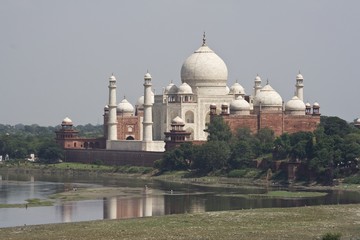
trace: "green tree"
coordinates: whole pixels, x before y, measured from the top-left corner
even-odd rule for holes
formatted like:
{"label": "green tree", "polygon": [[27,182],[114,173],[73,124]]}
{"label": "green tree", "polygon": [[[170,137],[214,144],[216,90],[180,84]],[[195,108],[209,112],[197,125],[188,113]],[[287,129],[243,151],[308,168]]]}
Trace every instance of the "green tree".
{"label": "green tree", "polygon": [[155,165],[156,168],[162,171],[182,170],[186,170],[190,168],[191,163],[195,149],[195,147],[191,144],[193,143],[184,143],[179,146],[179,147],[169,151],[165,152],[165,154],[163,158]]}
{"label": "green tree", "polygon": [[40,161],[47,163],[52,163],[64,158],[64,156],[63,151],[55,141],[54,139],[53,141],[45,142],[39,147],[38,154]]}
{"label": "green tree", "polygon": [[287,133],[285,133],[280,136],[276,138],[274,142],[274,146],[273,157],[275,160],[286,159],[289,157],[290,152],[292,148],[291,146],[290,135]]}
{"label": "green tree", "polygon": [[194,158],[192,162],[192,168],[204,173],[208,173],[208,172],[217,170],[221,170],[226,168],[231,153],[230,148],[228,143],[224,141],[209,141],[199,147],[195,154]]}
{"label": "green tree", "polygon": [[321,119],[320,126],[324,128],[324,133],[327,135],[338,135],[342,137],[351,132],[351,128],[349,124],[344,120],[338,117],[333,117],[321,116]]}
{"label": "green tree", "polygon": [[273,151],[275,135],[273,130],[268,128],[261,128],[256,135],[257,139],[258,139],[260,144],[261,154],[265,154],[270,153]]}
{"label": "green tree", "polygon": [[227,142],[231,140],[232,136],[232,134],[230,128],[226,123],[221,116],[213,116],[209,124],[207,124],[207,128],[205,131],[209,134],[208,137],[208,141],[225,141]]}

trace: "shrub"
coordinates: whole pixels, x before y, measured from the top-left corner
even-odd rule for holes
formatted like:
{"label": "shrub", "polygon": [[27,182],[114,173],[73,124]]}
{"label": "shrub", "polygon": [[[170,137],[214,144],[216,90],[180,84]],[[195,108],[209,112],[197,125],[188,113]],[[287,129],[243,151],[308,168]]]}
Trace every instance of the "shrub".
{"label": "shrub", "polygon": [[324,240],[340,240],[341,234],[339,233],[325,233],[327,234],[323,235],[321,239]]}
{"label": "shrub", "polygon": [[344,183],[353,184],[360,184],[360,175],[353,175],[344,179]]}
{"label": "shrub", "polygon": [[244,177],[246,173],[246,169],[236,169],[234,170],[233,170],[228,173],[228,177],[233,178],[239,178]]}
{"label": "shrub", "polygon": [[254,178],[258,176],[260,172],[258,171],[260,170],[250,168],[247,168],[243,169],[237,169],[233,170],[228,173],[228,177],[233,178]]}

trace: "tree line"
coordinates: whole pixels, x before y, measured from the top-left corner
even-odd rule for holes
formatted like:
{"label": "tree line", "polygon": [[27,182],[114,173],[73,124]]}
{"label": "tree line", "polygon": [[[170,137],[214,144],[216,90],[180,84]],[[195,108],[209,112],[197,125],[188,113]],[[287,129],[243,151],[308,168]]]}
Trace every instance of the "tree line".
{"label": "tree line", "polygon": [[[55,143],[55,130],[60,129],[62,126],[51,126],[45,127],[34,124],[30,125],[18,124],[13,126],[9,125],[0,124],[0,154],[4,160],[6,155],[11,160],[27,159],[30,154],[35,154],[42,162],[52,162],[63,158],[63,150]],[[87,125],[79,125],[75,128],[79,131],[80,136],[85,137],[95,137],[102,136],[103,127],[98,125],[85,124]]]}
{"label": "tree line", "polygon": [[291,134],[285,133],[280,136],[275,138],[274,133],[271,129],[266,128],[260,129],[258,133],[252,134],[250,129],[245,128],[239,129],[233,135],[229,127],[220,116],[216,116],[207,127],[208,137],[208,141],[201,145],[193,145],[190,143],[184,143],[180,147],[167,152],[163,158],[156,163],[155,167],[161,171],[186,170],[190,170],[202,174],[207,174],[217,172],[224,173],[228,173],[233,170],[238,169],[253,168],[255,160],[264,159],[275,161],[298,162],[306,169],[306,174],[298,178],[305,181],[318,181],[324,183],[330,183],[333,178],[340,178],[349,176],[357,172],[358,168],[360,153],[360,130],[343,120],[337,117],[330,117],[322,116],[320,126],[313,132],[299,132]]}

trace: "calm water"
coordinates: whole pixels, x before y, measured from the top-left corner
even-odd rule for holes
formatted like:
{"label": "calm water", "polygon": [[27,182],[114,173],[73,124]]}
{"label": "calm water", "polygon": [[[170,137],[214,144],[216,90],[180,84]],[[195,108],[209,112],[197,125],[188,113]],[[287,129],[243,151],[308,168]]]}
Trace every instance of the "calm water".
{"label": "calm water", "polygon": [[184,184],[167,183],[158,181],[146,181],[130,179],[114,179],[95,176],[90,176],[86,174],[73,176],[18,174],[14,173],[0,172],[0,203],[25,203],[27,199],[36,198],[45,199],[49,195],[74,188],[107,186],[124,188],[130,194],[96,200],[76,201],[63,203],[57,202],[54,206],[44,207],[18,208],[0,208],[0,227],[5,227],[52,223],[71,222],[106,219],[120,219],[182,213],[188,213],[256,208],[277,207],[289,207],[311,205],[360,203],[360,194],[356,192],[340,191],[329,191],[327,196],[322,197],[303,199],[270,199],[248,198],[240,196],[243,194],[267,192],[265,188],[217,188]]}

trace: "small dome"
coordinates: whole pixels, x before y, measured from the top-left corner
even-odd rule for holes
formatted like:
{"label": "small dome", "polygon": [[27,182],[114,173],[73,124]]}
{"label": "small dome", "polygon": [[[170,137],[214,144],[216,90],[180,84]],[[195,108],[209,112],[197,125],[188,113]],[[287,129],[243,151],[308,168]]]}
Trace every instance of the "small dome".
{"label": "small dome", "polygon": [[313,105],[313,107],[315,107],[319,108],[320,106],[318,102],[315,102]]}
{"label": "small dome", "polygon": [[296,96],[295,95],[292,99],[287,102],[285,106],[285,110],[290,111],[305,111],[306,106],[305,105],[303,101]]}
{"label": "small dome", "polygon": [[303,80],[303,76],[299,73],[298,75],[297,73],[296,80]]}
{"label": "small dome", "polygon": [[175,84],[171,83],[165,88],[165,92],[163,93],[168,94],[176,94],[178,92],[178,88]]}
{"label": "small dome", "polygon": [[249,111],[250,109],[250,104],[244,99],[242,99],[244,98],[240,96],[238,97],[234,100],[231,102],[230,106],[230,110],[233,111]]}
{"label": "small dome", "polygon": [[70,118],[66,117],[67,118],[64,118],[62,122],[65,123],[72,123],[72,120]]}
{"label": "small dome", "polygon": [[306,108],[311,108],[311,104],[308,102],[305,104]]}
{"label": "small dome", "polygon": [[261,82],[261,79],[259,75],[258,74],[255,78],[255,82]]}
{"label": "small dome", "polygon": [[356,124],[360,124],[360,118],[357,118],[355,121]]}
{"label": "small dome", "polygon": [[118,104],[117,108],[117,111],[121,113],[133,113],[134,111],[134,107],[125,99],[124,99]]}
{"label": "small dome", "polygon": [[109,106],[107,105],[105,105],[104,108],[105,111],[109,110]]}
{"label": "small dome", "polygon": [[281,107],[282,105],[282,99],[280,95],[268,84],[264,86],[256,96],[254,100],[254,105],[256,106],[260,106],[260,104],[264,107],[268,106],[273,107]]}
{"label": "small dome", "polygon": [[143,109],[144,100],[144,96],[140,96],[142,97],[138,97],[140,98],[138,99],[136,104],[139,109]]}
{"label": "small dome", "polygon": [[236,82],[237,83],[235,83],[230,87],[230,91],[229,94],[236,94],[245,95],[245,93],[244,89],[240,84]]}
{"label": "small dome", "polygon": [[61,125],[73,125],[72,120],[70,118],[66,117],[67,118],[64,118]]}
{"label": "small dome", "polygon": [[178,92],[176,93],[181,94],[193,94],[192,89],[187,83],[184,83],[180,85],[178,89]]}
{"label": "small dome", "polygon": [[147,73],[144,75],[144,79],[151,79],[152,78],[150,74],[151,73]]}
{"label": "small dome", "polygon": [[109,77],[109,80],[112,81],[116,81],[116,79],[114,75],[113,75]]}
{"label": "small dome", "polygon": [[171,123],[174,124],[178,124],[176,125],[181,124],[185,124],[183,120],[178,116],[174,118]]}

